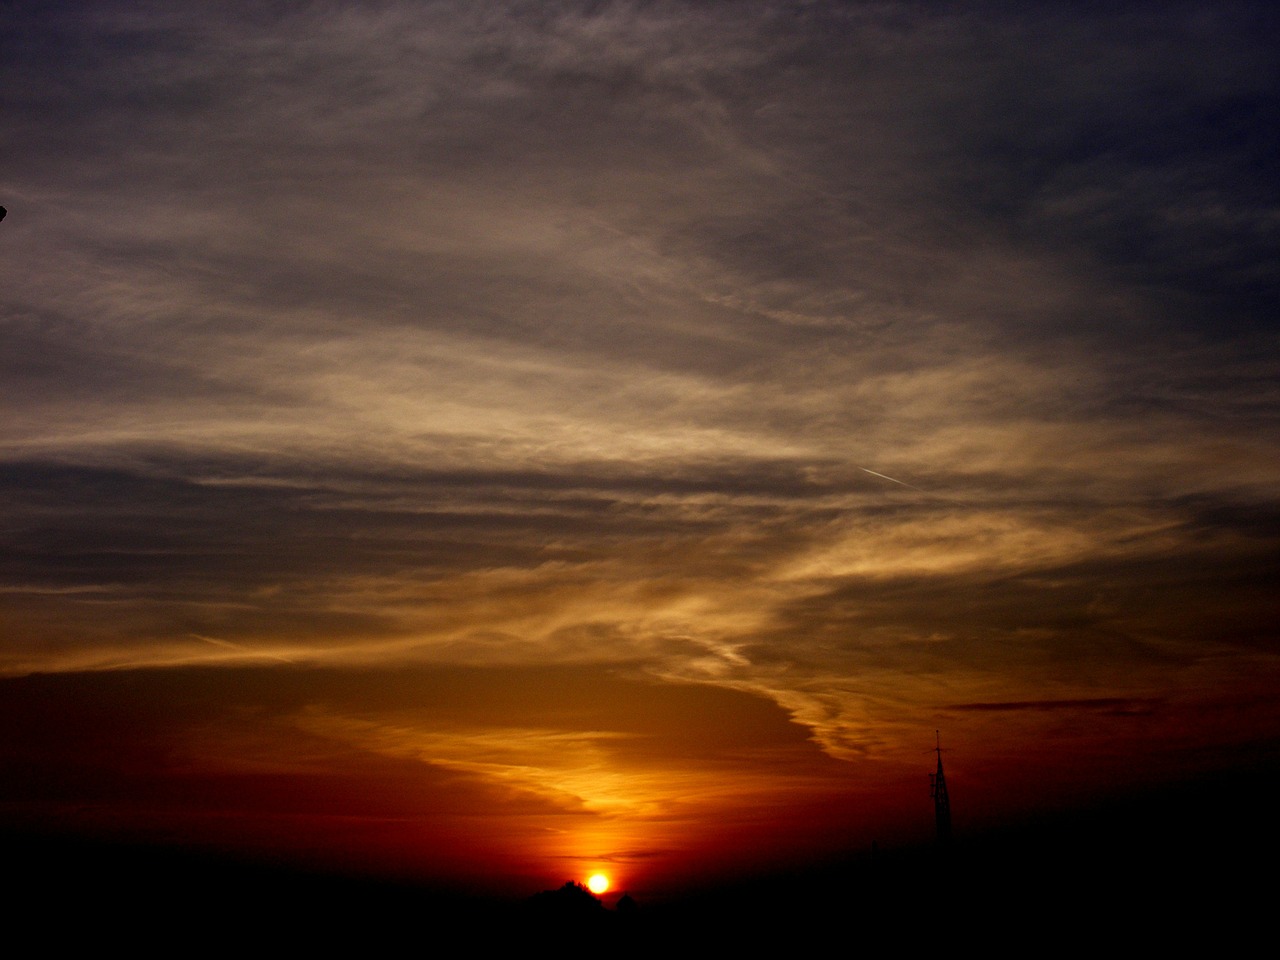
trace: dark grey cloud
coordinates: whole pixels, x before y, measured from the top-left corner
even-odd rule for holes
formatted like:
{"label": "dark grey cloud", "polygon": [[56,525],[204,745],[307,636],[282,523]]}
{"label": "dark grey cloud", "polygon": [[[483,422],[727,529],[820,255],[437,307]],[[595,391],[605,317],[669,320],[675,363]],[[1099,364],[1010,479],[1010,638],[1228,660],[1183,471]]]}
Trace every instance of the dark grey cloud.
{"label": "dark grey cloud", "polygon": [[949,710],[992,712],[1019,711],[1098,710],[1123,714],[1137,712],[1146,712],[1152,706],[1149,702],[1141,700],[1106,697],[1077,700],[1059,700],[992,703],[957,704],[949,706]]}

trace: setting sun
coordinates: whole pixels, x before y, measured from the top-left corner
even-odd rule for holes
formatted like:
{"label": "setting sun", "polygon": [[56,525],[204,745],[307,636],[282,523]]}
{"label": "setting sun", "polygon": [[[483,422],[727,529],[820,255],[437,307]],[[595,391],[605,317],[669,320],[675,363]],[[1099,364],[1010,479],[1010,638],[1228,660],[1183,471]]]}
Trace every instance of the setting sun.
{"label": "setting sun", "polygon": [[608,877],[598,873],[591,876],[587,881],[587,888],[594,894],[598,895],[602,894],[608,890],[610,885]]}

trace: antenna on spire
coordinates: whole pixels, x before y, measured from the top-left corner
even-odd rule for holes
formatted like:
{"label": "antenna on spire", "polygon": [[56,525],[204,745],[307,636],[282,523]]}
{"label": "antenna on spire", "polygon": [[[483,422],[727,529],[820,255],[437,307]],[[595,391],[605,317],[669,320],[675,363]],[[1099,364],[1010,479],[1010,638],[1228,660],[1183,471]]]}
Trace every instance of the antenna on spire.
{"label": "antenna on spire", "polygon": [[934,800],[938,846],[946,848],[949,844],[951,837],[951,821],[949,799],[942,762],[939,731],[935,730],[937,763],[936,773],[930,775],[930,794]]}

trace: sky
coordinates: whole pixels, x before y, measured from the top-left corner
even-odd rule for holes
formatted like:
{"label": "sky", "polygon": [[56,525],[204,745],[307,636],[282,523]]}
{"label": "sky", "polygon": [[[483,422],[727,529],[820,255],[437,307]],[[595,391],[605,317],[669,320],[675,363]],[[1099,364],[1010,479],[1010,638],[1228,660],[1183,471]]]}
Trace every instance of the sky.
{"label": "sky", "polygon": [[0,204],[0,708],[0,819],[4,825],[255,854],[528,893],[599,869],[641,892],[932,835],[928,779],[940,735],[958,833],[1219,772],[1275,769],[1280,760],[1276,581],[1280,572],[1280,17],[1264,3],[566,2],[10,2],[0,3]]}

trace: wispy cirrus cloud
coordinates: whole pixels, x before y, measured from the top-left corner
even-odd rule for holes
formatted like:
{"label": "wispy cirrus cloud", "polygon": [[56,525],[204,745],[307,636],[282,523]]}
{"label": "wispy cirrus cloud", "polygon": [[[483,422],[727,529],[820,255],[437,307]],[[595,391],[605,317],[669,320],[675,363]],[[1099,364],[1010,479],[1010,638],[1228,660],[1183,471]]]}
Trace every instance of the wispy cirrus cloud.
{"label": "wispy cirrus cloud", "polygon": [[[1254,3],[1103,10],[761,2],[742,4],[301,4],[290,7],[94,4],[5,13],[14,51],[0,67],[7,217],[0,233],[0,467],[6,674],[274,663],[280,672],[396,665],[613,668],[673,685],[708,684],[778,703],[824,751],[863,771],[916,761],[913,743],[945,717],[960,745],[1007,758],[1073,711],[1025,708],[1003,734],[965,704],[1163,704],[1155,717],[1089,707],[1080,750],[1110,721],[1142,739],[1170,730],[1208,688],[1250,703],[1273,676],[1277,459],[1275,287],[1274,14]],[[452,763],[482,763],[482,740],[443,741],[429,721],[414,729]],[[362,716],[368,740],[394,723]]]}

